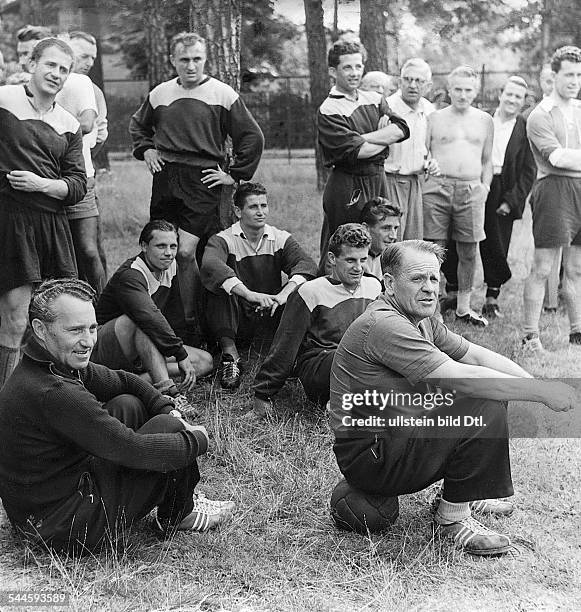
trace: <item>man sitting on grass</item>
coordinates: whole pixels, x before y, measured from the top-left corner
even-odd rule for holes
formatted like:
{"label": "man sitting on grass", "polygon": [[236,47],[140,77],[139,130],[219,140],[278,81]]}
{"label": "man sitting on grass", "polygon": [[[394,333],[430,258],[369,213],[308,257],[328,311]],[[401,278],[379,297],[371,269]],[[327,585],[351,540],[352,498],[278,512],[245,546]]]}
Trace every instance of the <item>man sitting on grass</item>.
{"label": "man sitting on grass", "polygon": [[510,548],[510,538],[489,530],[471,517],[472,510],[509,515],[513,505],[496,499],[513,495],[509,456],[506,400],[540,401],[557,412],[572,409],[579,400],[574,389],[561,382],[538,381],[508,358],[470,342],[451,331],[434,316],[437,308],[441,264],[444,251],[441,246],[418,239],[387,245],[382,255],[385,291],[347,330],[336,351],[331,372],[331,420],[336,439],[334,449],[339,466],[349,484],[365,493],[390,497],[417,492],[442,479],[445,483],[435,516],[436,530],[468,553],[483,556],[505,554]]}
{"label": "man sitting on grass", "polygon": [[257,416],[263,416],[267,411],[274,395],[281,389],[287,378],[293,374],[299,378],[308,397],[313,402],[325,405],[329,398],[329,376],[336,347],[348,327],[381,292],[380,282],[374,277],[363,275],[372,238],[361,224],[350,223],[340,226],[330,238],[328,259],[332,271],[330,276],[322,277],[304,283],[290,296],[274,338],[271,349],[255,379],[254,390],[255,394],[254,409]]}
{"label": "man sitting on grass", "polygon": [[[152,384],[162,393],[176,398],[181,391],[192,390],[197,378],[212,371],[213,363],[211,355],[205,351],[185,345],[173,330],[164,313],[172,295],[176,304],[181,302],[177,291],[171,292],[172,288],[177,289],[176,282],[177,268],[175,259],[178,247],[178,236],[175,226],[166,220],[154,220],[146,224],[141,233],[139,240],[141,252],[123,263],[108,282],[99,299],[96,308],[97,319],[100,326],[98,340],[91,357],[92,361],[114,369],[122,369],[128,371],[139,371],[138,363],[151,378]],[[169,375],[178,376],[180,372],[184,376],[179,390]],[[187,410],[188,405],[182,396],[179,407]]]}
{"label": "man sitting on grass", "polygon": [[360,216],[360,222],[368,229],[371,236],[371,242],[368,259],[366,263],[366,271],[380,280],[384,279],[381,269],[380,258],[384,248],[389,244],[396,242],[401,222],[402,212],[398,205],[383,197],[377,197],[366,202]]}
{"label": "man sitting on grass", "polygon": [[87,283],[74,279],[58,279],[44,282],[33,295],[29,310],[31,333],[22,361],[0,393],[0,495],[9,518],[21,535],[31,542],[76,554],[98,550],[115,540],[127,528],[157,507],[157,524],[164,533],[180,530],[204,531],[217,526],[230,516],[234,508],[233,502],[213,502],[193,492],[200,478],[196,458],[207,451],[209,441],[205,427],[192,425],[171,413],[174,402],[137,376],[91,363],[90,356],[96,341],[97,323],[92,303],[95,293]]}
{"label": "man sitting on grass", "polygon": [[[303,283],[316,275],[316,265],[288,232],[266,224],[269,211],[266,189],[262,184],[249,182],[239,186],[234,195],[234,209],[238,222],[210,238],[204,252],[201,273],[202,282],[208,291],[207,300],[208,325],[213,336],[218,340],[222,353],[222,365],[221,384],[224,389],[236,389],[240,383],[239,355],[237,345],[238,340],[252,341],[259,330],[264,335],[272,337],[280,319],[281,309],[292,292]],[[284,286],[281,275],[283,271],[290,279]]]}

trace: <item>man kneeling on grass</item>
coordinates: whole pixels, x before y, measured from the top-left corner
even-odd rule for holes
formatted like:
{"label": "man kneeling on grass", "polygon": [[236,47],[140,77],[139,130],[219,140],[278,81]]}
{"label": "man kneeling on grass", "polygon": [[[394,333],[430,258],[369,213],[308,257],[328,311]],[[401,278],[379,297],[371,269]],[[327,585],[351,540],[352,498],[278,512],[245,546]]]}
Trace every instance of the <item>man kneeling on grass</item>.
{"label": "man kneeling on grass", "polygon": [[[207,296],[208,325],[213,336],[219,343],[222,353],[221,386],[226,389],[235,389],[240,385],[241,375],[237,342],[251,343],[257,336],[271,340],[280,319],[282,309],[291,293],[304,282],[316,275],[316,264],[303,250],[299,244],[288,232],[266,224],[269,211],[266,189],[262,184],[249,182],[239,185],[234,196],[234,210],[239,222],[211,237],[204,251],[201,273],[202,282],[208,291]],[[282,273],[290,278],[283,286]]]}
{"label": "man kneeling on grass", "polygon": [[93,306],[94,292],[88,284],[80,280],[58,279],[43,283],[33,295],[28,312],[32,331],[22,361],[0,393],[0,495],[9,518],[18,531],[31,542],[74,553],[98,550],[157,506],[157,525],[164,534],[179,530],[203,531],[217,526],[232,514],[234,502],[213,502],[193,492],[200,478],[196,458],[207,451],[209,440],[205,429],[172,415],[173,401],[133,374],[109,369],[88,361],[96,341],[97,323]]}
{"label": "man kneeling on grass", "polygon": [[573,388],[561,382],[538,381],[506,357],[472,343],[451,331],[435,317],[443,249],[437,245],[417,239],[388,245],[381,256],[386,291],[347,330],[337,349],[331,372],[331,420],[336,439],[334,449],[339,466],[349,484],[364,493],[390,497],[417,492],[442,479],[444,483],[435,516],[436,530],[468,553],[479,555],[505,554],[510,548],[509,538],[488,529],[471,517],[471,512],[510,514],[513,504],[498,499],[513,494],[509,457],[506,400],[540,401],[555,411],[570,410],[579,401]]}
{"label": "man kneeling on grass", "polygon": [[[212,355],[200,349],[185,345],[173,330],[164,313],[170,304],[173,290],[173,305],[181,305],[177,284],[176,254],[178,249],[178,235],[175,226],[166,220],[154,220],[146,224],[141,233],[139,240],[141,251],[138,255],[124,262],[111,278],[101,294],[96,307],[97,320],[100,325],[97,343],[90,360],[110,368],[137,372],[141,367],[149,376],[154,386],[162,393],[174,397],[180,410],[187,413],[191,408],[180,391],[192,390],[197,377],[213,371]],[[183,379],[179,390],[169,375],[182,375]]]}
{"label": "man kneeling on grass", "polygon": [[282,387],[289,376],[294,373],[300,380],[309,399],[314,403],[326,404],[329,398],[329,375],[335,351],[341,338],[349,326],[381,292],[380,282],[373,276],[363,276],[372,238],[366,228],[359,224],[350,223],[339,226],[330,239],[328,259],[332,272],[330,276],[321,277],[304,283],[290,296],[274,338],[272,346],[255,379],[254,389],[255,393],[254,410],[257,416],[262,416],[268,411],[272,398]]}

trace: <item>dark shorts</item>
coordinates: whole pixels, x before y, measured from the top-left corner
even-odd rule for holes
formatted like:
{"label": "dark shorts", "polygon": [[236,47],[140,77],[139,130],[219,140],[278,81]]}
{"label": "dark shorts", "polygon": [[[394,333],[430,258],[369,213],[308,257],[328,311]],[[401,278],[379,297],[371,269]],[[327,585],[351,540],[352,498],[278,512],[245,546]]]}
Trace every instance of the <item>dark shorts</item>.
{"label": "dark shorts", "polygon": [[533,232],[535,248],[553,248],[573,246],[581,246],[581,178],[550,175],[539,180],[535,183],[531,192],[531,204],[533,212]]}
{"label": "dark shorts", "polygon": [[485,213],[485,203],[489,192],[479,180],[463,180],[446,177],[431,177],[424,183],[423,194],[424,238],[428,240],[446,240],[451,239],[459,242],[476,243],[485,239],[484,225]]}
{"label": "dark shorts", "polygon": [[67,216],[69,220],[75,220],[95,217],[99,216],[97,201],[95,191],[95,177],[91,177],[87,179],[87,191],[85,197],[74,205],[66,207]]}
{"label": "dark shorts", "polygon": [[198,237],[209,236],[219,231],[219,210],[222,188],[218,187],[210,189],[201,182],[203,168],[166,162],[161,171],[153,175],[152,193],[150,208],[150,219],[166,219],[185,231]]}
{"label": "dark shorts", "polygon": [[77,269],[71,233],[66,215],[29,208],[9,202],[0,202],[0,241],[3,253],[3,260],[0,266],[0,294],[22,286],[35,284],[49,278],[66,278],[77,277]]}
{"label": "dark shorts", "polygon": [[97,341],[92,351],[90,360],[95,363],[105,366],[113,370],[122,370],[130,372],[138,372],[139,368],[126,357],[120,345],[115,332],[115,324],[118,319],[113,319],[100,326],[97,331]]}

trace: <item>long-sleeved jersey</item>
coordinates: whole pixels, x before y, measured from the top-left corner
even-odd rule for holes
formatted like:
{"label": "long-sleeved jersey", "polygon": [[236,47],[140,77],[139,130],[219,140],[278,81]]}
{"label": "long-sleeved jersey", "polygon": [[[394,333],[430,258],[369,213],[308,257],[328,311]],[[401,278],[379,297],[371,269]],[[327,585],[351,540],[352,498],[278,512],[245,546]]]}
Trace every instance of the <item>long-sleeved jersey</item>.
{"label": "long-sleeved jersey", "polygon": [[287,379],[292,373],[295,366],[307,360],[315,360],[323,358],[325,354],[336,349],[342,337],[349,326],[381,292],[381,284],[375,277],[363,276],[357,290],[353,292],[348,291],[341,282],[328,277],[321,277],[303,284],[289,298],[276,333],[269,353],[255,378],[254,390],[257,397],[264,399],[274,396],[282,387]]}
{"label": "long-sleeved jersey", "polygon": [[160,84],[151,91],[140,108],[132,117],[129,128],[133,141],[133,155],[142,161],[146,150],[156,148],[165,161],[205,168],[215,168],[217,164],[222,164],[225,156],[224,144],[228,135],[232,138],[234,159],[228,171],[235,180],[250,180],[258,165],[264,144],[263,133],[237,93],[228,85],[209,76],[193,89],[185,89],[176,78]]}
{"label": "long-sleeved jersey", "polygon": [[[0,192],[0,201],[20,206],[64,214],[64,206],[75,204],[83,198],[86,192],[86,176],[82,153],[82,141],[79,123],[69,112],[55,103],[49,111],[40,115],[33,105],[32,96],[25,85],[7,85],[0,88]],[[40,192],[21,191],[12,188],[6,175],[14,170],[30,171],[44,178],[64,181],[69,189],[67,195],[62,201]]]}
{"label": "long-sleeved jersey", "polygon": [[205,249],[201,271],[201,278],[205,288],[216,294],[222,288],[229,294],[234,286],[242,282],[249,290],[275,295],[282,287],[282,271],[298,284],[316,276],[317,267],[314,261],[306,254],[298,243],[288,232],[266,224],[263,235],[256,251],[245,237],[241,225],[237,223],[211,237]]}

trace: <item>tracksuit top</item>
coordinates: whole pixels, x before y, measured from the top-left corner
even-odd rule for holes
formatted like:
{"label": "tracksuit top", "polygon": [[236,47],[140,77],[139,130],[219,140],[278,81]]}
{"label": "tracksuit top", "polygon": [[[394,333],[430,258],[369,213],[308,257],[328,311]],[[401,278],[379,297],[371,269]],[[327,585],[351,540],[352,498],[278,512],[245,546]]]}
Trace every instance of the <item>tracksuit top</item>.
{"label": "tracksuit top", "polygon": [[382,286],[377,278],[370,276],[363,276],[357,290],[352,293],[346,289],[342,283],[329,277],[321,277],[303,284],[289,297],[269,353],[256,376],[254,386],[255,395],[262,399],[267,399],[275,395],[283,386],[287,378],[292,374],[296,361],[298,365],[308,360],[311,368],[316,369],[316,362],[321,359],[330,351],[335,351],[345,332],[352,322],[364,312],[369,304],[379,296]]}
{"label": "tracksuit top", "polygon": [[[82,153],[82,140],[79,122],[68,112],[56,103],[45,113],[41,114],[34,108],[32,96],[26,85],[8,85],[0,87],[0,203],[37,209],[54,213],[65,214],[64,206],[74,204],[81,200],[86,193],[86,177]],[[30,171],[44,178],[62,180],[67,184],[68,194],[62,201],[40,192],[21,191],[12,188],[6,175],[14,170]]]}
{"label": "tracksuit top", "polygon": [[156,148],[165,161],[205,168],[214,168],[224,162],[225,152],[224,143],[228,135],[232,138],[234,159],[227,172],[236,180],[250,180],[258,165],[264,144],[264,138],[260,128],[237,93],[227,84],[209,76],[192,89],[184,89],[177,77],[154,88],[130,121],[130,131],[133,141],[133,155],[143,161],[145,150]]}
{"label": "tracksuit top", "polygon": [[185,359],[188,355],[182,341],[175,333],[162,312],[168,303],[173,281],[177,273],[177,265],[175,259],[168,270],[164,271],[160,279],[156,278],[148,267],[142,253],[123,263],[111,278],[104,289],[96,306],[97,321],[101,325],[124,314],[128,316],[142,332],[146,334],[165,357],[175,357],[178,362]]}
{"label": "tracksuit top", "polygon": [[282,289],[281,272],[287,274],[290,280],[295,280],[298,284],[316,276],[317,267],[314,261],[306,254],[298,243],[288,232],[266,224],[263,236],[256,251],[245,237],[239,222],[237,223],[210,238],[204,252],[201,273],[202,283],[207,290],[217,294],[222,288],[229,294],[234,286],[241,282],[250,290],[274,295]]}
{"label": "tracksuit top", "polygon": [[321,147],[325,165],[330,166],[351,174],[366,173],[366,169],[370,166],[378,165],[382,166],[389,153],[389,147],[372,157],[365,159],[358,159],[358,153],[365,141],[361,134],[377,131],[380,117],[387,114],[391,121],[403,130],[404,135],[398,142],[408,139],[410,134],[407,124],[402,118],[392,112],[383,96],[376,92],[357,91],[357,99],[352,101],[334,87],[318,109],[317,118],[318,140]]}

